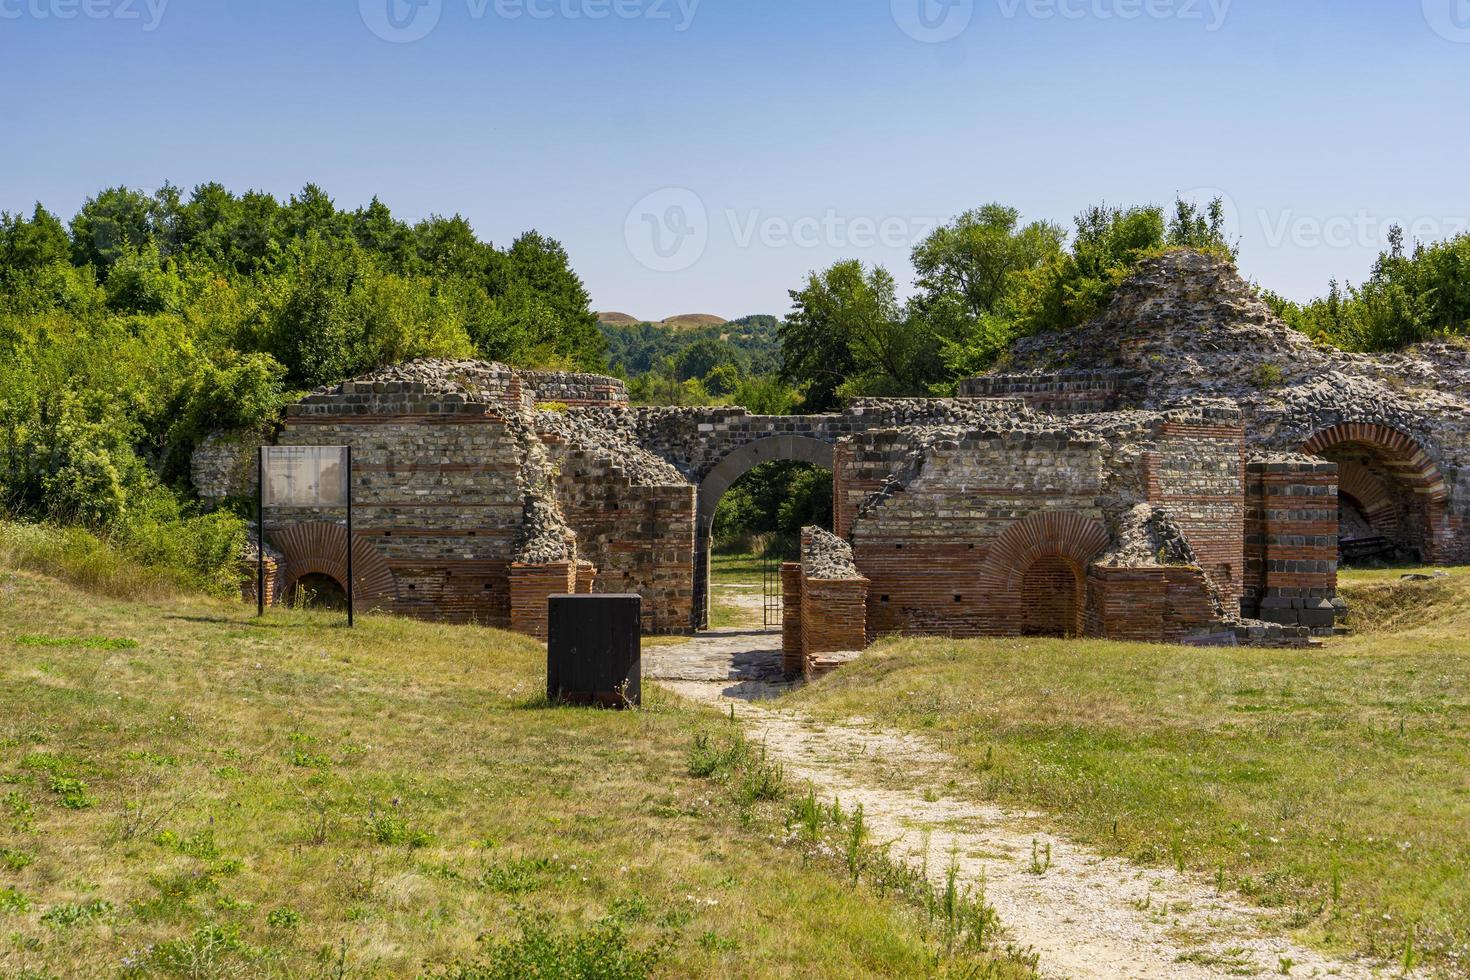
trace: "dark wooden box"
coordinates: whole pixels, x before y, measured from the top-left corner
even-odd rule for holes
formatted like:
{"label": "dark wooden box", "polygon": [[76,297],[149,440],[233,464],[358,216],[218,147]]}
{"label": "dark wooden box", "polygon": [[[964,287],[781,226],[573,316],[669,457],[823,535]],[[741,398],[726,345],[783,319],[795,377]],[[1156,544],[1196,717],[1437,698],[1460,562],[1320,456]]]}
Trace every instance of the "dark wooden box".
{"label": "dark wooden box", "polygon": [[641,705],[641,596],[635,595],[567,595],[550,597],[547,678],[548,698],[554,703],[624,707]]}

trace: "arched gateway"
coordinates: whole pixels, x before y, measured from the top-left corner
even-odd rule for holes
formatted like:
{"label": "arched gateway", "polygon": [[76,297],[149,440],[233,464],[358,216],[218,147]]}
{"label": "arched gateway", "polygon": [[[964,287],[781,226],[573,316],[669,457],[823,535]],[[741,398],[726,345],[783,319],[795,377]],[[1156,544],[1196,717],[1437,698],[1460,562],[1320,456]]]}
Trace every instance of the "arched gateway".
{"label": "arched gateway", "polygon": [[725,492],[741,477],[756,467],[767,463],[781,461],[805,462],[830,471],[833,467],[834,455],[833,444],[815,435],[788,435],[760,437],[740,445],[717,462],[699,484],[696,498],[694,604],[695,629],[707,628],[709,621],[709,572],[713,525],[718,506]]}

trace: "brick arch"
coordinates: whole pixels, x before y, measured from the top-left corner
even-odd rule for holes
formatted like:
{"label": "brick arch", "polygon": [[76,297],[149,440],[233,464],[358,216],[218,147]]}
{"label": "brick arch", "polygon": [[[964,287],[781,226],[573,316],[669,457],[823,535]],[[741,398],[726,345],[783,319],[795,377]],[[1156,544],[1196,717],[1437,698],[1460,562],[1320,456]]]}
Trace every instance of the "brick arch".
{"label": "brick arch", "polygon": [[[267,532],[270,542],[286,559],[281,594],[288,596],[302,577],[312,574],[328,575],[344,586],[347,581],[346,556],[346,526],[331,522],[309,522]],[[389,605],[396,597],[396,580],[386,561],[370,542],[358,537],[354,543],[353,557],[356,601],[366,608]]]}
{"label": "brick arch", "polygon": [[984,559],[979,576],[983,598],[1006,633],[1020,634],[1029,630],[1028,575],[1033,579],[1029,584],[1034,588],[1033,569],[1041,563],[1054,569],[1060,560],[1070,569],[1077,590],[1067,607],[1074,622],[1065,624],[1066,632],[1080,636],[1085,606],[1086,569],[1108,545],[1111,539],[1104,525],[1095,519],[1073,512],[1047,511],[1034,514],[1011,525],[1000,537]]}
{"label": "brick arch", "polygon": [[[1397,484],[1422,500],[1422,558],[1436,562],[1452,543],[1453,535],[1448,515],[1449,488],[1438,465],[1421,443],[1402,431],[1375,423],[1349,422],[1336,425],[1315,434],[1302,445],[1301,452],[1330,459],[1335,450],[1366,449],[1377,464],[1382,466]],[[1376,504],[1385,502],[1392,505],[1391,498],[1374,498]],[[1387,511],[1380,506],[1378,514],[1380,520],[1385,518]],[[1347,467],[1349,480],[1356,479],[1350,472],[1358,467]]]}
{"label": "brick arch", "polygon": [[1301,452],[1322,457],[1336,448],[1357,446],[1372,450],[1381,458],[1386,466],[1414,492],[1432,500],[1445,501],[1449,495],[1448,486],[1438,466],[1419,442],[1402,431],[1374,423],[1349,422],[1336,425],[1317,433],[1302,445]]}
{"label": "brick arch", "polygon": [[742,476],[757,466],[773,461],[796,461],[809,463],[831,470],[834,463],[834,448],[831,443],[814,437],[795,435],[785,435],[757,439],[737,447],[715,464],[699,484],[697,507],[701,534],[707,534],[712,528],[715,511],[725,492]]}
{"label": "brick arch", "polygon": [[1371,527],[1380,532],[1391,531],[1397,521],[1396,508],[1387,488],[1381,480],[1363,466],[1350,462],[1339,463],[1339,494],[1356,505]]}
{"label": "brick arch", "polygon": [[696,505],[693,593],[693,629],[706,629],[709,622],[709,568],[712,528],[718,504],[725,493],[739,478],[757,466],[773,461],[793,461],[806,462],[831,470],[834,466],[834,446],[829,442],[810,436],[788,434],[761,438],[742,444],[721,458],[699,483]]}

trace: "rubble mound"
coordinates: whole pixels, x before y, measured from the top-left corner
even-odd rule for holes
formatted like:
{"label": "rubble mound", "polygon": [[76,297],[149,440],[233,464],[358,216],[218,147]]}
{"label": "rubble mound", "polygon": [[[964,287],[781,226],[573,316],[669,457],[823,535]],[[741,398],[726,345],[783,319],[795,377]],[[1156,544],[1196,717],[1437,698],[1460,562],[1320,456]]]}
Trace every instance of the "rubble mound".
{"label": "rubble mound", "polygon": [[1111,517],[1109,521],[1115,545],[1095,563],[1109,567],[1127,567],[1134,568],[1168,566],[1199,566],[1200,562],[1192,547],[1186,539],[1182,528],[1164,509],[1145,504],[1141,504]]}
{"label": "rubble mound", "polygon": [[[482,391],[501,392],[512,386],[517,373],[509,366],[496,362],[439,358],[423,358],[384,367],[343,383],[347,385],[378,384],[412,386],[412,390],[430,394],[476,394]],[[312,393],[317,396],[342,394],[343,385],[320,387]]]}
{"label": "rubble mound", "polygon": [[851,547],[847,542],[828,531],[817,527],[811,527],[803,530],[803,544],[802,561],[804,576],[809,580],[840,581],[856,579],[862,577],[855,564]]}
{"label": "rubble mound", "polygon": [[550,564],[576,561],[575,535],[566,523],[554,502],[548,495],[528,492],[525,498],[524,518],[517,544],[516,561],[525,564]]}
{"label": "rubble mound", "polygon": [[538,411],[535,416],[535,425],[543,440],[564,446],[569,450],[596,454],[618,468],[637,486],[680,486],[690,482],[671,464],[638,444],[630,412],[617,409],[596,409],[567,411]]}

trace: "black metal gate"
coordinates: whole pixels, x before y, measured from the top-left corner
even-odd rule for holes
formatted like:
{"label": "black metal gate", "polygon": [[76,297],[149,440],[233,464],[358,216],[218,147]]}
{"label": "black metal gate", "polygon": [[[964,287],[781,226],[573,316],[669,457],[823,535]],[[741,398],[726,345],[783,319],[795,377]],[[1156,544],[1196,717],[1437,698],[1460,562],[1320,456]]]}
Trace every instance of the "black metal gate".
{"label": "black metal gate", "polygon": [[797,560],[799,556],[799,542],[775,538],[768,542],[762,550],[763,596],[763,622],[766,627],[778,627],[783,625],[784,615],[784,592],[781,570],[784,563]]}

